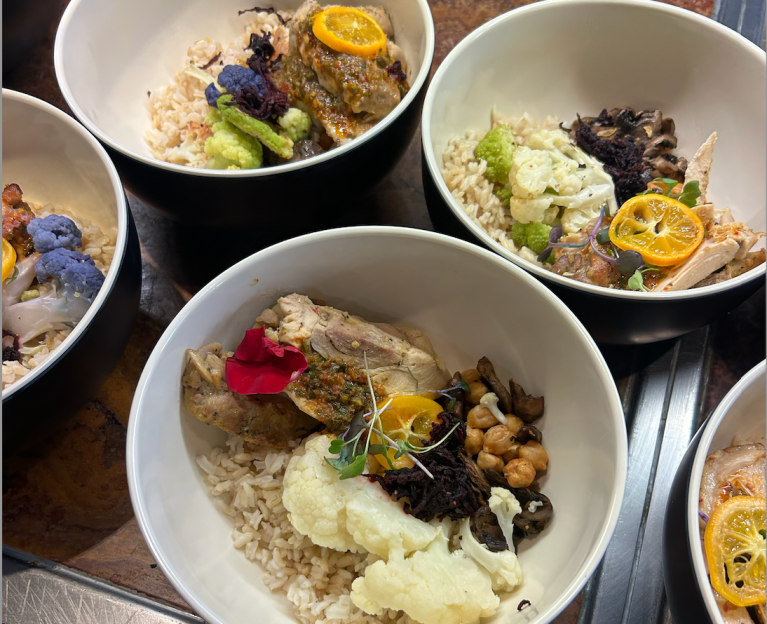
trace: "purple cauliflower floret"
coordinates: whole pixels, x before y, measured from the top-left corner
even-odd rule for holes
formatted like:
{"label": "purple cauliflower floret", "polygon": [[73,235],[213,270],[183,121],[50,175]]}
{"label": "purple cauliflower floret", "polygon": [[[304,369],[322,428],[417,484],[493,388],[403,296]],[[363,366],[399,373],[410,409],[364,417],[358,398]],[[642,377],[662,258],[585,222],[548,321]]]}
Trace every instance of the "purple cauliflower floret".
{"label": "purple cauliflower floret", "polygon": [[43,218],[33,219],[27,226],[27,232],[32,236],[35,250],[41,253],[45,253],[60,248],[76,249],[82,245],[82,233],[75,223],[67,217],[55,214],[51,214]]}
{"label": "purple cauliflower floret", "polygon": [[263,77],[251,69],[238,65],[226,65],[217,78],[218,84],[226,89],[229,93],[234,95],[239,92],[245,87],[251,85],[256,89],[260,96],[264,95],[266,91],[266,85]]}
{"label": "purple cauliflower floret", "polygon": [[35,267],[36,276],[39,282],[45,282],[51,279],[58,281],[65,294],[72,294],[91,303],[98,293],[105,280],[104,276],[89,255],[63,248],[58,248],[44,254],[37,263]]}
{"label": "purple cauliflower floret", "polygon": [[217,100],[222,94],[220,90],[214,85],[216,84],[212,82],[206,87],[205,91],[205,95],[208,105],[212,107],[217,108]]}

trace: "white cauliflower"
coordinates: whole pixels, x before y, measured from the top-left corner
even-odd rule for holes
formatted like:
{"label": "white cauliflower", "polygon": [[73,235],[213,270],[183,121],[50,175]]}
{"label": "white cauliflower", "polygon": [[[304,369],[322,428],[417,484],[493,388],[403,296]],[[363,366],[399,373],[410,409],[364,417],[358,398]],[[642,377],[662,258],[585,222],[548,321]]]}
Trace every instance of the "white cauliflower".
{"label": "white cauliflower", "polygon": [[577,175],[578,167],[578,162],[568,158],[555,164],[552,171],[552,179],[549,186],[559,194],[564,196],[573,195],[582,190],[582,179]]}
{"label": "white cauliflower", "polygon": [[516,555],[512,549],[495,552],[490,550],[476,539],[471,531],[469,518],[464,518],[460,522],[461,549],[479,565],[487,571],[490,575],[493,590],[506,592],[511,591],[522,582],[522,571]]}
{"label": "white cauliflower", "polygon": [[511,197],[509,206],[512,217],[522,223],[541,222],[547,224],[551,224],[556,218],[558,214],[559,208],[551,205],[553,196],[545,196],[535,199],[520,199],[515,197]]}
{"label": "white cauliflower", "polygon": [[613,185],[590,185],[574,196],[561,196],[553,198],[552,203],[566,207],[561,217],[561,223],[565,234],[577,232],[587,225],[589,221],[598,216],[601,206],[609,202],[609,198],[614,197]]}
{"label": "white cauliflower", "polygon": [[367,567],[364,576],[356,579],[352,585],[351,598],[355,605],[369,614],[380,615],[387,608],[403,610],[413,619],[423,624],[472,624],[495,613],[501,601],[493,592],[490,576],[460,549],[451,553],[448,548],[449,521],[444,521],[437,535],[425,550],[419,550],[407,559],[400,554],[393,555],[388,562],[378,561]]}
{"label": "white cauliflower", "polygon": [[513,197],[523,199],[533,199],[544,193],[552,179],[553,161],[546,151],[529,149],[526,145],[517,147],[512,156],[512,164],[509,176]]}
{"label": "white cauliflower", "polygon": [[521,513],[522,509],[520,504],[514,495],[508,490],[504,488],[493,487],[491,490],[491,496],[488,501],[488,505],[497,518],[500,527],[508,544],[510,549],[514,549],[513,542],[513,531],[514,527],[513,520],[514,516]]}
{"label": "white cauliflower", "polygon": [[393,552],[404,554],[426,547],[434,538],[438,529],[405,513],[402,504],[395,501],[376,484],[363,477],[340,480],[337,471],[325,462],[331,440],[330,436],[322,435],[307,441],[303,455],[294,455],[286,469],[284,480],[283,503],[289,514],[290,521],[299,532],[309,537],[315,544],[343,551],[359,552],[363,550],[388,558]]}

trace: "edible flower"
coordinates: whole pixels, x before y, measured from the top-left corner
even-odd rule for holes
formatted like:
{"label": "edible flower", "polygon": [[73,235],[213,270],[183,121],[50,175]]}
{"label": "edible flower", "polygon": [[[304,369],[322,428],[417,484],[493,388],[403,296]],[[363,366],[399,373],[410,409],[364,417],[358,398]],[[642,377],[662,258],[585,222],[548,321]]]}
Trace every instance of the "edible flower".
{"label": "edible flower", "polygon": [[245,336],[232,357],[226,359],[226,381],[230,389],[240,394],[276,394],[282,392],[288,384],[297,379],[308,367],[306,357],[297,348],[290,346],[282,346],[265,336],[265,329],[262,327],[246,331]]}

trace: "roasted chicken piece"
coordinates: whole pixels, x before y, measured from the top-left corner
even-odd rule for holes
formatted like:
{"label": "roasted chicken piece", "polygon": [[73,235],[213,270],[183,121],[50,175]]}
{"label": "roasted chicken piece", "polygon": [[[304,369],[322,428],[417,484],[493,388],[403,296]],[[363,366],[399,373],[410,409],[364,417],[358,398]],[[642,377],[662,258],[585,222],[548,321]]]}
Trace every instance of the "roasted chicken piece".
{"label": "roasted chicken piece", "polygon": [[192,349],[186,350],[189,360],[182,379],[185,403],[190,412],[200,420],[237,435],[249,442],[278,447],[286,447],[291,440],[304,437],[320,427],[320,423],[298,409],[285,394],[271,395],[241,395],[229,389],[225,380],[225,360],[233,354],[224,352],[221,344],[211,343],[196,351]]}
{"label": "roasted chicken piece", "polygon": [[13,245],[20,256],[25,257],[34,251],[33,239],[27,232],[27,226],[35,217],[27,203],[23,201],[21,188],[16,184],[9,184],[4,187],[2,194],[2,214],[3,238]]}
{"label": "roasted chicken piece", "polygon": [[342,144],[363,134],[373,127],[374,123],[354,114],[349,105],[322,87],[315,73],[297,56],[289,56],[273,69],[272,78],[277,87],[288,94],[294,104],[305,109],[321,123],[329,137],[337,144]]}
{"label": "roasted chicken piece", "polygon": [[[307,0],[297,12],[291,24],[291,41],[295,41],[295,48],[303,60],[315,73],[320,84],[329,92],[338,97],[351,108],[353,113],[367,113],[368,120],[378,120],[388,114],[400,101],[407,88],[392,72],[386,71],[393,61],[388,55],[380,55],[373,59],[334,51],[318,40],[312,31],[312,17],[323,10],[315,0]],[[384,32],[391,31],[391,23],[385,11],[379,7],[362,8],[376,19]]]}
{"label": "roasted chicken piece", "polygon": [[707,458],[704,467],[700,490],[700,510],[709,515],[722,503],[731,497],[737,495],[765,496],[765,445],[760,443],[730,447],[715,452]]}
{"label": "roasted chicken piece", "polygon": [[[353,414],[350,410],[341,409],[335,396],[310,392],[306,385],[310,383],[313,369],[320,367],[322,374],[342,375],[344,379],[333,382],[348,384],[343,394],[363,399],[367,376],[363,374],[367,363],[376,396],[413,393],[443,389],[451,378],[440,358],[436,356],[427,337],[417,330],[398,328],[385,324],[376,325],[329,306],[317,305],[304,295],[293,294],[279,299],[278,304],[258,317],[271,331],[271,337],[281,344],[289,344],[310,353],[310,368],[285,390],[300,409],[326,423],[332,430],[347,425]],[[327,367],[326,362],[338,363],[339,368]],[[339,409],[342,413],[342,422],[337,422]]]}

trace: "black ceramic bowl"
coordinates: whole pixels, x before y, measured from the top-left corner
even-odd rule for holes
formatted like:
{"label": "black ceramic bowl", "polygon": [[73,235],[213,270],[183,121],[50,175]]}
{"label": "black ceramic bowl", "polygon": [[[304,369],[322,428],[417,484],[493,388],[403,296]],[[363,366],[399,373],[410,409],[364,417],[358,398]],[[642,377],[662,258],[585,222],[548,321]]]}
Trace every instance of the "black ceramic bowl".
{"label": "black ceramic bowl", "polygon": [[[318,222],[326,222],[356,198],[381,182],[407,149],[415,133],[434,48],[434,28],[427,0],[379,0],[392,16],[396,39],[406,56],[410,91],[394,110],[363,136],[320,156],[301,162],[254,170],[222,171],[190,168],[157,160],[143,137],[150,128],[147,92],[168,84],[174,74],[183,68],[186,51],[193,42],[209,37],[225,45],[243,33],[246,16],[238,18],[238,10],[252,8],[241,0],[163,0],[134,0],[128,3],[115,0],[72,0],[58,29],[54,55],[57,79],[69,106],[84,125],[105,145],[129,191],[170,218],[189,225],[252,227],[290,233],[314,230]],[[264,4],[281,9],[297,9],[301,0],[276,0]]]}
{"label": "black ceramic bowl", "polygon": [[3,89],[3,184],[16,183],[22,188],[24,199],[35,203],[60,205],[105,230],[115,228],[117,234],[114,254],[104,285],[83,319],[60,345],[41,364],[2,390],[3,451],[8,454],[50,432],[53,427],[90,400],[115,367],[127,344],[139,303],[141,280],[141,265],[138,237],[117,172],[102,147],[79,123],[58,109],[32,97]]}
{"label": "black ceramic bowl", "polygon": [[669,604],[675,624],[723,624],[723,619],[717,607],[708,577],[699,530],[698,505],[701,479],[706,458],[717,450],[748,441],[763,440],[765,433],[765,384],[767,380],[765,362],[762,362],[741,379],[726,396],[692,441],[676,473],[668,499],[664,526],[663,547],[664,577]]}
{"label": "black ceramic bowl", "polygon": [[[430,214],[437,230],[484,245],[539,277],[572,309],[598,342],[621,344],[649,343],[671,338],[701,327],[736,307],[764,283],[765,265],[727,282],[690,291],[651,293],[613,290],[586,284],[552,273],[536,262],[519,256],[490,235],[462,207],[443,178],[443,154],[451,138],[472,131],[488,131],[492,107],[507,116],[519,117],[528,112],[540,121],[552,114],[568,125],[580,114],[586,117],[614,107],[659,108],[675,120],[679,153],[690,158],[713,130],[719,132],[708,195],[718,207],[731,206],[734,217],[758,231],[765,230],[766,198],[764,184],[766,128],[765,119],[765,53],[735,32],[695,13],[657,2],[640,0],[551,0],[513,10],[478,28],[451,51],[435,74],[426,95],[422,117],[423,180]],[[672,80],[656,80],[657,67],[646,57],[647,35],[673,60]],[[489,224],[502,232],[508,220]]]}

